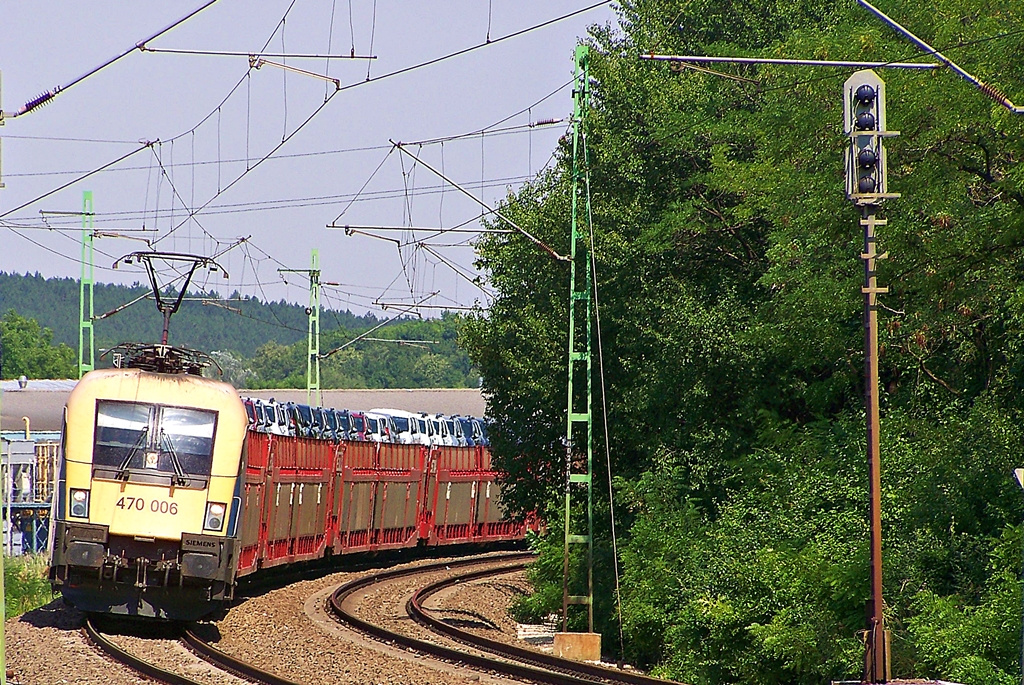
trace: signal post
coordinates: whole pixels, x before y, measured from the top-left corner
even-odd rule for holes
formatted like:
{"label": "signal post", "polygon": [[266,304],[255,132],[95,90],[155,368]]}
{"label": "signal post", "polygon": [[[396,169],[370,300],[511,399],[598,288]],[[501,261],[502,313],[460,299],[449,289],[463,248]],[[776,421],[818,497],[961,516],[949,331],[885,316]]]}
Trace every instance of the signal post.
{"label": "signal post", "polygon": [[865,370],[865,392],[867,435],[867,456],[869,468],[871,595],[867,608],[867,626],[865,638],[865,665],[863,683],[885,683],[891,679],[890,632],[885,626],[882,582],[879,409],[877,296],[888,292],[888,288],[877,285],[876,262],[889,256],[877,251],[876,228],[887,223],[876,216],[881,202],[900,195],[887,192],[885,138],[897,136],[898,132],[886,130],[884,82],[870,69],[854,73],[844,84],[844,131],[849,137],[846,158],[846,195],[861,211],[860,225],[863,229],[864,243],[860,258],[864,264],[864,284],[861,289],[864,297]]}

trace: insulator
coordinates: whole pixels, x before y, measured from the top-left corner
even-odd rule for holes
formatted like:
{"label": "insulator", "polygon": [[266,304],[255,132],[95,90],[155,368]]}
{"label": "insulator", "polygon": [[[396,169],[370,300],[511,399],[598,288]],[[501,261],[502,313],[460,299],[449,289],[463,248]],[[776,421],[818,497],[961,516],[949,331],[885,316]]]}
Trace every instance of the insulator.
{"label": "insulator", "polygon": [[979,81],[979,88],[982,92],[995,101],[1001,104],[1006,104],[1008,97],[995,87]]}
{"label": "insulator", "polygon": [[862,112],[856,115],[856,126],[858,130],[876,130],[876,120],[874,114],[870,112]]}
{"label": "insulator", "polygon": [[873,168],[877,163],[877,154],[870,148],[863,148],[858,154],[857,158],[859,166],[863,168]]}
{"label": "insulator", "polygon": [[24,114],[32,110],[45,105],[54,97],[54,92],[46,92],[39,95],[26,103],[19,114]]}
{"label": "insulator", "polygon": [[861,105],[868,105],[876,98],[876,93],[873,87],[867,84],[863,84],[856,89],[855,97]]}

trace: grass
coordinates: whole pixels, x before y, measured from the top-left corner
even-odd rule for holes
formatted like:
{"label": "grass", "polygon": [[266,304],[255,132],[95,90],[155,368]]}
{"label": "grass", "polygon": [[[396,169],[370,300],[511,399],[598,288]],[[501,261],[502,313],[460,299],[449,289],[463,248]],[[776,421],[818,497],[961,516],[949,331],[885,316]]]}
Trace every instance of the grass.
{"label": "grass", "polygon": [[37,554],[3,558],[4,568],[4,594],[6,618],[17,616],[49,603],[53,597],[47,575],[48,565],[48,554]]}

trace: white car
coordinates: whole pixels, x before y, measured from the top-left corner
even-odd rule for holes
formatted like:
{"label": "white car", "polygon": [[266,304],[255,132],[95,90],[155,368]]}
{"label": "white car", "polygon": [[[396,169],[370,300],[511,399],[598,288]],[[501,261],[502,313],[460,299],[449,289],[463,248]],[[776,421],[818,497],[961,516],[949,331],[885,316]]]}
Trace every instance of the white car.
{"label": "white car", "polygon": [[371,413],[389,416],[395,428],[394,441],[403,444],[418,444],[430,446],[429,434],[421,431],[417,415],[407,411],[394,409],[376,408]]}
{"label": "white car", "polygon": [[456,446],[456,442],[442,414],[435,415],[428,415],[427,418],[435,433],[435,440],[434,444],[445,446]]}
{"label": "white car", "polygon": [[385,414],[370,411],[364,413],[366,421],[366,434],[369,441],[386,443],[395,442],[399,442],[396,438],[397,432],[391,417]]}
{"label": "white car", "polygon": [[422,430],[427,434],[430,446],[434,447],[439,446],[443,446],[446,444],[441,431],[440,421],[433,415],[422,412],[418,415],[417,420]]}
{"label": "white car", "polygon": [[463,427],[457,417],[448,417],[443,419],[453,439],[455,446],[466,447],[469,443],[463,432]]}
{"label": "white car", "polygon": [[263,403],[264,410],[267,421],[267,427],[266,432],[277,435],[284,436],[288,436],[289,434],[287,413],[284,406],[271,399]]}

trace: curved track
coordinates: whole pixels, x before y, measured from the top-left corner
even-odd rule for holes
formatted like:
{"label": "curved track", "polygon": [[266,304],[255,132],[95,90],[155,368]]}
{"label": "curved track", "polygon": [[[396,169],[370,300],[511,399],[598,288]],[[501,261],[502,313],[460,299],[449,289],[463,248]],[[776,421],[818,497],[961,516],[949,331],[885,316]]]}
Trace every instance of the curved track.
{"label": "curved track", "polygon": [[190,679],[146,661],[124,650],[105,636],[97,626],[94,617],[90,615],[86,617],[83,630],[88,640],[109,656],[119,663],[123,664],[134,670],[150,677],[161,683],[166,683],[170,685],[202,685],[196,681]]}
{"label": "curved track", "polygon": [[[299,685],[294,682],[262,670],[228,655],[215,648],[197,634],[197,627],[184,629],[180,640],[186,647],[200,658],[220,669],[245,680],[262,685]],[[88,639],[111,658],[159,682],[169,685],[203,685],[198,681],[186,677],[145,660],[123,649],[105,636],[93,616],[87,616],[83,629]]]}
{"label": "curved track", "polygon": [[[520,570],[528,564],[533,555],[509,555],[504,557],[468,559],[463,561],[391,571],[373,575],[342,585],[331,595],[329,609],[342,621],[381,640],[388,641],[444,660],[464,663],[480,669],[512,677],[550,685],[591,685],[595,683],[643,685],[665,685],[669,682],[632,672],[615,670],[591,664],[563,659],[541,652],[514,646],[461,630],[429,616],[422,607],[422,602],[428,597],[446,587],[489,576],[506,574]],[[344,607],[345,599],[357,592],[377,583],[417,574],[462,566],[483,564],[490,561],[505,563],[448,578],[420,588],[406,604],[406,610],[410,617],[433,632],[493,655],[486,656],[426,641],[370,623],[356,616]]]}

